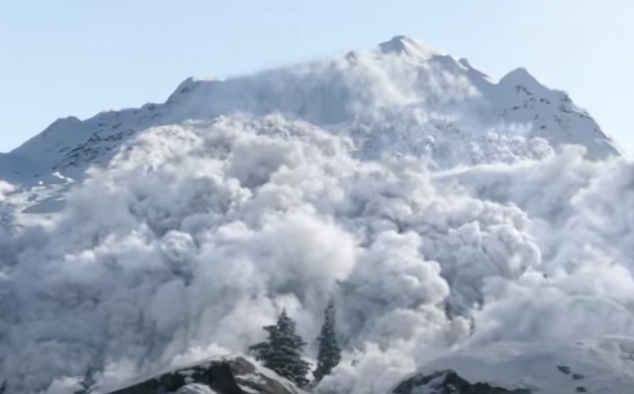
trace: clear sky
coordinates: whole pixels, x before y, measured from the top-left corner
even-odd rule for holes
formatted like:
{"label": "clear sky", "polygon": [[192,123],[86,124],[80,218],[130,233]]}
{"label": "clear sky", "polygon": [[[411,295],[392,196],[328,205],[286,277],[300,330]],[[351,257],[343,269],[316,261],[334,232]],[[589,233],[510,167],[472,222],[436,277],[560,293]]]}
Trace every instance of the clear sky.
{"label": "clear sky", "polygon": [[188,76],[224,77],[373,46],[396,35],[404,34],[445,50],[455,56],[468,58],[473,66],[497,78],[519,66],[525,67],[537,78],[551,87],[568,91],[576,103],[589,110],[607,133],[613,135],[629,154],[634,153],[634,0],[263,0],[152,0],[9,0],[0,2],[0,152],[8,151],[41,131],[56,118],[72,115],[84,119],[106,109],[139,106],[147,102],[161,102]]}

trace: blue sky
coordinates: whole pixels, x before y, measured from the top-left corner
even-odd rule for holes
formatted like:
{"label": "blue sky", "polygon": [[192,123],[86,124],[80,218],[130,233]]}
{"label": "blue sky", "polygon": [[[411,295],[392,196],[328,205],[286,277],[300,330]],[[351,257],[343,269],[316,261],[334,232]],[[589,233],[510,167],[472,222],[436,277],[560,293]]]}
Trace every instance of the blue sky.
{"label": "blue sky", "polygon": [[634,67],[634,1],[630,0],[441,0],[311,0],[236,0],[226,1],[182,0],[176,1],[156,0],[31,0],[0,2],[0,152],[8,151],[41,131],[56,118],[72,115],[85,119],[104,109],[139,106],[146,102],[161,102],[188,76],[224,77],[330,55],[354,49],[371,47],[396,35],[404,34],[445,50],[455,56],[468,58],[472,65],[497,78],[521,65],[548,86],[568,91],[576,102],[587,109],[612,136],[631,154],[634,150]]}

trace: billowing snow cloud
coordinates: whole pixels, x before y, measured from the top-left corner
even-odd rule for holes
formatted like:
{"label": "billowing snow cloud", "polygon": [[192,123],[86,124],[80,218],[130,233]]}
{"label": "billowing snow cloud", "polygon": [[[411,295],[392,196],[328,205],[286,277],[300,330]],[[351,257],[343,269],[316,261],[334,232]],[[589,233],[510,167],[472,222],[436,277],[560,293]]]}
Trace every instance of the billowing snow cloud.
{"label": "billowing snow cloud", "polygon": [[[319,386],[324,393],[384,393],[392,384],[425,362],[456,347],[510,340],[530,342],[614,334],[634,336],[634,230],[634,164],[622,158],[588,162],[581,147],[556,147],[516,126],[485,127],[469,116],[450,117],[462,103],[433,101],[451,96],[463,100],[478,100],[471,84],[431,67],[420,90],[436,92],[423,107],[408,108],[420,92],[404,89],[418,76],[407,72],[395,80],[394,58],[375,70],[362,62],[354,83],[369,86],[367,102],[357,99],[358,105],[382,111],[341,126],[335,100],[309,107],[304,121],[278,114],[260,115],[248,94],[239,109],[251,113],[152,127],[131,138],[106,165],[89,170],[82,184],[72,188],[59,215],[40,227],[29,212],[19,212],[7,196],[13,188],[0,181],[0,375],[15,392],[70,392],[90,369],[103,385],[216,354],[243,352],[265,335],[261,327],[272,322],[284,307],[297,322],[300,333],[310,343],[309,356],[328,300],[337,302],[338,335],[346,351],[343,364]],[[260,78],[261,88],[240,80],[254,92],[285,88],[277,73]],[[288,98],[280,106],[298,114],[300,103]],[[326,82],[318,80],[312,86],[317,91]],[[355,111],[347,104],[338,110]]]}
{"label": "billowing snow cloud", "polygon": [[[99,369],[131,361],[132,375],[172,364],[192,352],[202,358],[218,349],[239,353],[262,337],[262,326],[271,322],[283,307],[289,309],[307,340],[316,336],[325,302],[334,297],[338,304],[340,338],[348,349],[357,349],[357,358],[378,357],[376,361],[357,361],[358,368],[341,366],[341,377],[357,393],[351,374],[374,370],[369,363],[393,361],[409,370],[421,359],[458,344],[509,339],[527,341],[605,334],[634,334],[631,223],[628,216],[634,202],[631,190],[632,165],[622,160],[594,163],[583,160],[583,150],[569,149],[541,161],[477,166],[430,173],[423,158],[385,156],[376,160],[355,159],[352,141],[309,125],[275,116],[257,120],[245,117],[224,118],[213,122],[152,129],[141,135],[104,170],[96,170],[70,195],[66,209],[52,226],[43,230],[12,230],[14,247],[2,257],[2,370],[12,383],[43,389],[56,377],[81,377],[88,367]],[[337,374],[323,385],[333,384]]]}
{"label": "billowing snow cloud", "polygon": [[3,199],[5,199],[4,195],[9,192],[13,190],[13,188],[9,183],[2,181],[0,181],[0,202],[5,200]]}

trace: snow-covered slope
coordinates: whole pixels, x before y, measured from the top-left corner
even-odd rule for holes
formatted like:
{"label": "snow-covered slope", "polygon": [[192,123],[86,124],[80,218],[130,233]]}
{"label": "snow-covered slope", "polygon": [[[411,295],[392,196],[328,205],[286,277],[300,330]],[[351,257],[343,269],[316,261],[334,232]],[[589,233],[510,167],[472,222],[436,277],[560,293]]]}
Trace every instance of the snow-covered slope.
{"label": "snow-covered slope", "polygon": [[[309,345],[305,357],[315,358],[314,343],[326,304],[333,298],[337,307],[337,335],[345,351],[343,363],[315,389],[320,393],[385,394],[407,375],[455,356],[454,349],[477,349],[485,361],[505,343],[517,343],[518,354],[578,340],[590,343],[607,335],[634,337],[634,215],[633,163],[622,157],[592,119],[562,93],[548,89],[520,69],[496,82],[463,61],[400,36],[372,50],[352,52],[334,59],[279,69],[224,81],[188,79],[162,104],[149,104],[139,109],[104,112],[89,120],[63,119],[0,160],[0,386],[8,393],[59,393],[90,375],[97,382],[134,379],[219,354],[240,354],[262,339],[263,329],[285,307]],[[564,357],[573,374],[583,367]],[[613,363],[617,375],[628,365]],[[576,356],[593,356],[596,349]]]}
{"label": "snow-covered slope", "polygon": [[[282,113],[340,133],[353,136],[365,155],[376,155],[387,150],[423,152],[429,150],[436,152],[438,161],[447,161],[445,150],[459,148],[460,139],[486,138],[486,132],[502,132],[497,138],[510,138],[508,134],[513,125],[532,136],[545,138],[554,146],[565,144],[580,144],[587,148],[591,157],[599,158],[619,153],[614,143],[585,111],[575,106],[566,94],[543,86],[524,69],[514,70],[497,82],[475,69],[465,59],[459,60],[401,35],[380,45],[377,50],[352,52],[334,59],[267,71],[254,75],[227,80],[189,79],[182,83],[164,104],[147,104],[141,108],[103,112],[85,122],[72,117],[57,120],[43,132],[16,149],[12,154],[45,163],[53,169],[79,176],[87,165],[105,163],[129,137],[151,126],[178,123],[188,120],[209,120],[221,115],[242,112],[260,116],[272,113]],[[522,152],[512,151],[518,141],[511,141],[509,151],[497,156],[487,152],[472,159],[481,161],[546,154],[538,148],[527,148]],[[385,130],[384,122],[396,118],[401,124],[398,130]],[[470,158],[461,153],[455,155],[464,161]]]}
{"label": "snow-covered slope", "polygon": [[[524,390],[528,394],[622,393],[633,391],[634,383],[634,341],[626,338],[603,338],[595,341],[582,341],[572,344],[561,342],[534,344],[500,342],[486,347],[477,347],[435,360],[424,367],[418,376],[426,376],[438,371],[453,371],[466,380],[473,383],[482,382],[509,390]],[[425,392],[423,386],[409,392]],[[435,394],[431,389],[429,394]]]}
{"label": "snow-covered slope", "polygon": [[51,171],[50,167],[46,165],[42,162],[36,159],[29,159],[18,155],[10,154],[4,154],[0,153],[0,179],[8,182],[17,183],[28,185],[38,184],[51,181],[50,176]]}

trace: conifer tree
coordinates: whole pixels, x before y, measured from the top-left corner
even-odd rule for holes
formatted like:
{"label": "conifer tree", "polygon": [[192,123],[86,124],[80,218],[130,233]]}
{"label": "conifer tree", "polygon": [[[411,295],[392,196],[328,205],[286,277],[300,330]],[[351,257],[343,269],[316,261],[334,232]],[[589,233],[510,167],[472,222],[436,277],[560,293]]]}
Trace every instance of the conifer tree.
{"label": "conifer tree", "polygon": [[333,301],[330,301],[325,311],[324,323],[323,323],[320,334],[318,338],[319,349],[318,354],[318,364],[315,373],[315,381],[318,382],[325,376],[329,374],[333,368],[337,366],[341,360],[341,350],[337,342],[335,332],[335,306]]}
{"label": "conifer tree", "polygon": [[305,387],[308,383],[306,375],[310,369],[310,364],[301,358],[301,354],[306,344],[300,336],[295,333],[296,325],[294,321],[290,318],[284,310],[278,319],[275,325],[267,326],[262,329],[268,332],[267,340],[250,347],[249,350],[254,353],[257,359],[263,362],[264,366],[272,370],[295,383],[300,387]]}

